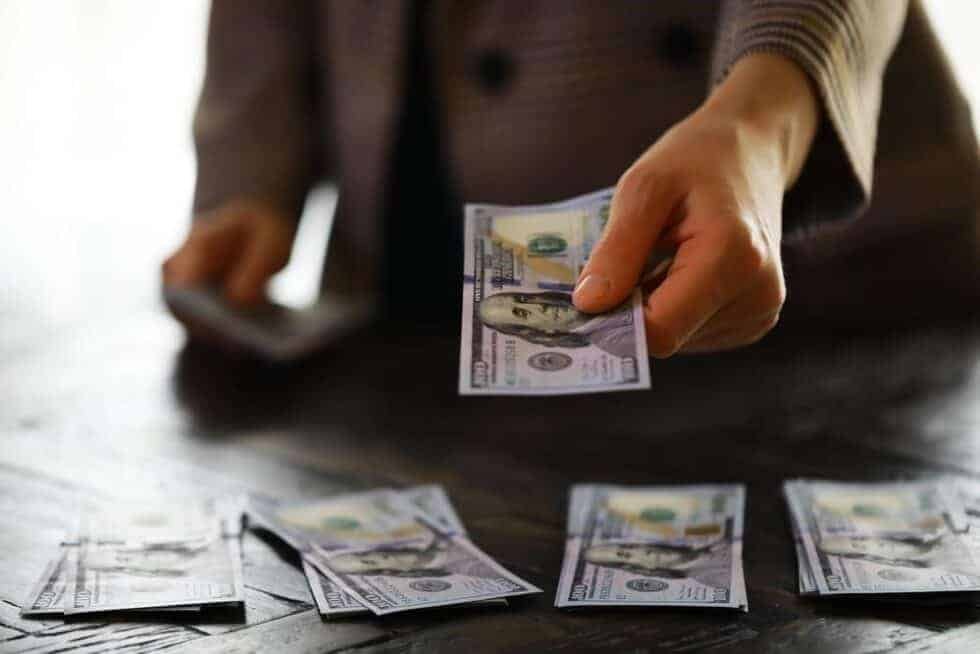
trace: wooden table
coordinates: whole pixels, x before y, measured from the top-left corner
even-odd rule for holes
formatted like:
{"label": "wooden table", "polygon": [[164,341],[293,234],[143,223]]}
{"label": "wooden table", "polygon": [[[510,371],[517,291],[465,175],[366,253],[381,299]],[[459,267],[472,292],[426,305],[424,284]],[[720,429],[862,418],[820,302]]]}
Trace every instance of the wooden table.
{"label": "wooden table", "polygon": [[[201,75],[206,1],[138,3],[119,0],[97,3],[11,3],[0,26],[6,57],[0,58],[0,365],[0,652],[202,651],[313,652],[508,652],[651,651],[976,652],[980,638],[977,610],[801,600],[797,595],[794,554],[779,486],[784,477],[807,476],[862,480],[910,478],[943,473],[980,477],[980,322],[960,319],[887,334],[845,335],[829,331],[780,337],[739,353],[654,363],[650,392],[566,398],[471,399],[456,397],[457,326],[392,326],[356,336],[334,351],[291,369],[274,370],[183,347],[182,334],[157,300],[157,264],[182,237],[194,174],[188,126]],[[243,536],[247,604],[244,615],[219,615],[205,621],[101,618],[96,621],[22,620],[18,607],[81,504],[152,495],[182,499],[245,490],[297,497],[426,482],[443,483],[476,542],[507,567],[546,591],[504,609],[449,610],[331,622],[320,621],[292,553],[252,533]],[[745,561],[750,613],[666,610],[561,612],[552,607],[561,560],[568,486],[585,480],[633,483],[740,481],[748,484]],[[853,258],[853,269],[871,267],[864,257]],[[312,283],[316,263],[298,277]]]}
{"label": "wooden table", "polygon": [[[980,324],[967,318],[885,334],[780,335],[753,348],[725,355],[654,362],[650,392],[559,398],[462,398],[455,395],[458,339],[454,325],[391,326],[356,335],[315,360],[277,370],[182,344],[181,332],[149,294],[129,294],[122,280],[110,314],[73,305],[58,322],[6,302],[0,362],[0,652],[193,651],[403,652],[754,651],[863,652],[906,651],[977,651],[980,613],[972,608],[931,608],[802,599],[796,595],[796,565],[779,482],[795,475],[860,480],[911,478],[946,473],[980,477]],[[17,608],[81,503],[158,494],[178,499],[250,489],[289,498],[431,482],[444,485],[476,542],[507,567],[546,591],[505,608],[444,610],[330,622],[320,620],[290,551],[249,532],[243,537],[247,608],[240,614],[195,621],[101,618],[94,621],[22,620]],[[607,610],[562,612],[552,607],[562,554],[568,485],[587,480],[635,484],[741,480],[749,486],[744,560],[750,608],[747,614],[715,610]]]}

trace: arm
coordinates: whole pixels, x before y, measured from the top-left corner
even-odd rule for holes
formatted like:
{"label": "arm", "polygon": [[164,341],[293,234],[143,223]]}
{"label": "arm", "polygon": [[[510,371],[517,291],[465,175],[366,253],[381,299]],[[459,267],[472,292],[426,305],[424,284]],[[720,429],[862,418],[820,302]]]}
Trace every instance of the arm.
{"label": "arm", "polygon": [[723,6],[713,65],[713,84],[721,84],[738,61],[752,53],[765,52],[778,54],[792,61],[807,73],[820,100],[822,119],[802,178],[787,194],[784,212],[788,228],[853,216],[866,206],[871,195],[873,162],[884,70],[901,32],[907,8],[907,0],[794,0],[787,2],[768,0],[726,0]]}
{"label": "arm", "polygon": [[276,207],[297,219],[315,174],[316,145],[318,141],[317,116],[313,82],[314,55],[313,12],[309,2],[282,3],[278,0],[254,0],[244,3],[233,0],[214,0],[211,7],[205,79],[193,124],[198,173],[194,202],[195,212],[206,211],[235,198],[251,198]]}
{"label": "arm", "polygon": [[[604,311],[622,302],[636,285],[646,259],[654,247],[677,250],[667,276],[646,300],[645,315],[649,350],[655,356],[733,348],[755,342],[775,326],[786,294],[780,255],[785,195],[788,227],[811,216],[836,217],[865,204],[870,190],[871,165],[882,70],[902,22],[903,4],[857,0],[847,7],[862,20],[839,18],[840,1],[785,0],[781,2],[737,2],[728,4],[722,23],[722,62],[719,82],[703,105],[649,148],[619,180],[608,227],[583,272],[573,298],[577,307],[586,312]],[[827,68],[825,77],[817,78],[797,58],[800,49]],[[830,84],[837,93],[863,98],[851,107],[830,106]],[[823,15],[829,11],[840,19],[819,31],[808,31],[816,22],[807,12]],[[868,16],[872,5],[891,18],[876,23]],[[826,57],[805,35],[821,38]],[[772,25],[770,6],[785,19]]]}
{"label": "arm", "polygon": [[164,283],[169,286],[221,285],[229,299],[242,305],[261,302],[268,279],[288,262],[296,226],[306,195],[316,175],[318,133],[313,70],[315,66],[313,4],[306,2],[283,3],[278,0],[214,0],[211,7],[205,79],[194,122],[194,137],[197,154],[197,176],[194,200],[195,221],[182,247],[163,264]]}

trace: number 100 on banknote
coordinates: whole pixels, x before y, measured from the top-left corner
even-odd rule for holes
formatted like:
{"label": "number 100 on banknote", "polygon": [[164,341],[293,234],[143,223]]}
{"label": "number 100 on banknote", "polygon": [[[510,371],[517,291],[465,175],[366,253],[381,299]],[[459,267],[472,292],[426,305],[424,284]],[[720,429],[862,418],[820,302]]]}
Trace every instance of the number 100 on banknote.
{"label": "number 100 on banknote", "polygon": [[466,206],[460,373],[460,394],[502,395],[564,394],[649,388],[649,366],[643,322],[642,303],[639,289],[622,305],[604,314],[584,314],[572,305],[573,287],[608,219],[612,193],[611,189],[556,204],[517,207],[471,204]]}

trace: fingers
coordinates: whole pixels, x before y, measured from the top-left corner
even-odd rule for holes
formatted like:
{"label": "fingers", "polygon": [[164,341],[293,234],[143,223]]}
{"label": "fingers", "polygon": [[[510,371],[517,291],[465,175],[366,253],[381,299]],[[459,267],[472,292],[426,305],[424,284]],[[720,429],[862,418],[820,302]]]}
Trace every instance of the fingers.
{"label": "fingers", "polygon": [[253,305],[264,299],[266,285],[270,277],[284,267],[288,261],[296,223],[270,206],[252,203],[234,203],[219,209],[210,215],[199,218],[182,247],[163,264],[163,278],[166,286],[189,286],[209,284],[220,284],[231,302],[243,305]]}
{"label": "fingers", "polygon": [[681,245],[665,280],[650,295],[644,308],[649,354],[660,359],[671,356],[719,309],[732,298],[722,282],[720,252],[706,252],[706,247],[692,239]]}
{"label": "fingers", "polygon": [[690,337],[689,342],[714,336],[740,327],[761,324],[769,324],[771,329],[778,320],[785,297],[785,286],[781,276],[765,277],[755,286],[743,292],[736,300],[721,308]]}
{"label": "fingers", "polygon": [[163,279],[166,286],[192,286],[210,282],[222,277],[224,272],[229,268],[237,256],[243,239],[242,226],[234,221],[201,222],[196,224],[185,242],[177,252],[163,263]]}
{"label": "fingers", "polygon": [[755,343],[762,339],[774,327],[778,320],[778,314],[752,323],[733,328],[719,330],[713,333],[702,336],[696,336],[683,345],[680,351],[687,354],[715,352],[734,349]]}
{"label": "fingers", "polygon": [[232,302],[243,305],[255,305],[265,299],[265,289],[270,278],[285,266],[289,259],[291,240],[273,229],[259,229],[247,242],[241,256],[231,269],[227,277],[225,287],[226,295]]}
{"label": "fingers", "polygon": [[637,285],[644,264],[660,233],[669,221],[680,198],[677,191],[679,187],[666,177],[661,177],[651,172],[652,165],[641,160],[620,179],[612,202],[611,215],[603,236],[593,249],[573,294],[573,301],[579,310],[591,313],[606,311],[623,302]]}
{"label": "fingers", "polygon": [[690,341],[701,336],[697,333],[719,312],[717,324],[729,328],[779,312],[785,293],[777,255],[771,253],[767,242],[740,219],[737,206],[709,193],[690,195],[685,204],[684,223],[689,227],[679,237],[680,243],[673,263],[663,283],[652,292],[646,302],[645,313],[649,351],[652,356],[660,358],[669,356],[682,349]]}

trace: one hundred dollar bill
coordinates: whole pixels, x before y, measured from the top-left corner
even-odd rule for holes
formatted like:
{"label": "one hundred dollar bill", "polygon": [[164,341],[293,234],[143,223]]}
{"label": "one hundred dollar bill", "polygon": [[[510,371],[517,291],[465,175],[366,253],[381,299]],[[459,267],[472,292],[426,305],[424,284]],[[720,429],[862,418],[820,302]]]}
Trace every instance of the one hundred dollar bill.
{"label": "one hundred dollar bill", "polygon": [[319,613],[327,617],[335,617],[366,614],[371,613],[355,597],[345,591],[310,563],[306,558],[302,558],[302,567]]}
{"label": "one hundred dollar bill", "polygon": [[452,535],[466,535],[466,529],[456,512],[443,488],[439,485],[431,484],[411,487],[397,492],[411,505],[425,516],[430,524],[434,524],[443,534]]}
{"label": "one hundred dollar bill", "polygon": [[82,517],[76,543],[65,548],[67,578],[64,605],[65,614],[241,603],[245,601],[239,540],[241,503],[233,498],[167,505],[156,502],[116,505],[106,510],[85,512]]}
{"label": "one hundred dollar bill", "polygon": [[794,542],[794,548],[797,558],[798,590],[799,594],[804,595],[817,594],[817,588],[815,579],[807,559],[803,542],[795,523],[791,520],[791,524]]}
{"label": "one hundred dollar bill", "polygon": [[980,559],[976,542],[968,535],[963,508],[950,485],[940,480],[915,482],[858,484],[807,480],[785,481],[784,489],[798,541],[799,568],[808,575],[805,584],[801,573],[801,590],[824,595],[953,593],[967,595],[980,590]]}
{"label": "one hundred dollar bill", "polygon": [[462,318],[459,393],[466,395],[509,395],[564,394],[649,388],[649,368],[640,290],[619,307],[604,314],[590,315],[577,311],[570,300],[574,286],[608,219],[613,193],[612,188],[560,203],[545,205],[512,207],[476,204],[465,205],[465,225]]}
{"label": "one hundred dollar bill", "polygon": [[244,600],[240,545],[236,539],[218,536],[213,538],[161,545],[106,543],[85,540],[78,546],[67,549],[68,579],[64,613],[70,614],[184,606],[241,604]]}
{"label": "one hundred dollar bill", "polygon": [[[337,617],[371,613],[353,596],[347,592],[303,558],[302,563],[303,569],[319,612],[326,617]],[[443,489],[436,485],[424,485],[393,492],[421,512],[446,533],[465,534],[465,529]],[[274,516],[288,518],[297,515],[306,516],[301,523],[289,523],[282,531],[306,531],[306,525],[310,525],[309,510],[314,507],[322,512],[320,524],[338,516],[335,509],[339,506],[349,510],[358,506],[358,502],[366,502],[373,512],[376,508],[375,503],[379,498],[377,492],[369,495],[359,494],[354,503],[349,499],[341,498],[302,504],[306,509],[299,512],[287,511],[283,505],[271,511]],[[335,547],[342,543],[335,533],[329,535],[325,541],[320,539],[321,533],[317,530],[300,536],[311,541],[326,542]],[[357,521],[356,512],[351,512],[345,516]],[[386,511],[391,506],[385,502]]]}
{"label": "one hundred dollar bill", "polygon": [[166,504],[160,501],[124,502],[97,509],[87,508],[68,532],[22,606],[22,615],[37,615],[109,611],[198,611],[201,604],[242,602],[244,595],[239,543],[242,503],[240,498],[229,497],[220,499]]}
{"label": "one hundred dollar bill", "polygon": [[[38,581],[32,589],[26,601],[22,604],[21,615],[27,617],[40,617],[52,615],[65,615],[65,602],[68,578],[68,570],[69,550],[73,545],[62,547],[46,566]],[[154,612],[179,613],[200,612],[200,606],[185,606],[157,607],[141,609],[132,609],[133,612]]]}
{"label": "one hundred dollar bill", "polygon": [[209,539],[223,533],[237,534],[241,530],[234,525],[235,511],[239,517],[242,509],[236,505],[234,497],[175,503],[159,501],[116,503],[110,507],[82,512],[74,542],[84,538],[105,543],[122,543],[152,545],[163,545],[201,539]]}
{"label": "one hundred dollar bill", "polygon": [[[328,577],[322,573],[304,557],[302,563],[303,571],[309,583],[313,597],[319,613],[328,618],[345,617],[372,613],[366,608],[352,595],[345,591]],[[503,598],[473,602],[473,606],[507,606],[507,601]]]}
{"label": "one hundred dollar bill", "polygon": [[302,554],[310,552],[315,545],[323,550],[346,548],[380,542],[389,542],[425,538],[428,532],[415,518],[415,509],[406,497],[393,489],[379,489],[370,491],[296,502],[280,501],[255,496],[249,497],[248,514],[250,523],[272,532]]}
{"label": "one hundred dollar bill", "polygon": [[745,488],[740,485],[714,485],[626,487],[603,485],[576,485],[571,492],[566,549],[555,605],[562,608],[590,606],[698,606],[748,609],[741,555],[745,497]]}
{"label": "one hundred dollar bill", "polygon": [[490,600],[541,592],[538,588],[510,573],[462,536],[447,536],[431,531],[429,540],[389,544],[379,543],[371,546],[327,551],[316,548],[307,560],[376,615],[384,615],[397,612]]}
{"label": "one hundred dollar bill", "polygon": [[[315,544],[326,551],[378,542],[404,542],[429,537],[429,530],[417,523],[413,516],[413,510],[418,512],[443,535],[466,535],[466,530],[442,487],[435,485],[423,485],[400,490],[384,489],[299,502],[280,502],[258,498],[250,503],[250,518],[257,524],[278,535],[304,555],[303,568],[319,612],[328,617],[346,616],[369,612],[357,599],[308,562],[307,557]],[[506,600],[494,600],[492,604],[506,604]]]}
{"label": "one hundred dollar bill", "polygon": [[63,545],[47,564],[40,577],[21,606],[21,616],[33,616],[56,615],[64,613],[65,597],[68,576],[67,569],[67,563],[68,553],[67,548]]}

